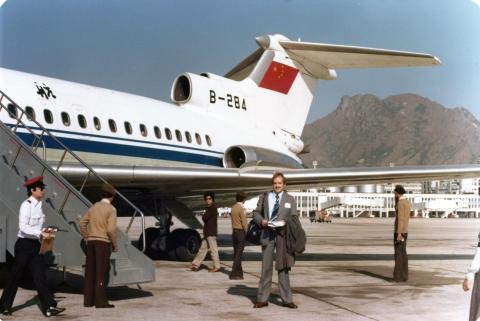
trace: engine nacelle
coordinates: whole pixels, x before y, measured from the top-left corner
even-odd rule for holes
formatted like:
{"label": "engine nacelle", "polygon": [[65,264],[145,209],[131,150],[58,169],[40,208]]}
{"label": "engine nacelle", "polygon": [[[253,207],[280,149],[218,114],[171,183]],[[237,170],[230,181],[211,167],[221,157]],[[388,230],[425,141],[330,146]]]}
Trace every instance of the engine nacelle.
{"label": "engine nacelle", "polygon": [[209,73],[203,73],[199,75],[191,73],[183,73],[176,78],[173,84],[171,92],[171,98],[174,103],[181,105],[188,103],[192,104],[196,106],[208,107],[214,104],[222,104],[228,107],[246,110],[247,106],[246,100],[247,100],[244,90],[240,82]]}
{"label": "engine nacelle", "polygon": [[223,159],[223,165],[227,168],[238,168],[248,166],[267,166],[291,168],[303,168],[302,164],[287,155],[272,150],[250,146],[232,146],[226,150]]}

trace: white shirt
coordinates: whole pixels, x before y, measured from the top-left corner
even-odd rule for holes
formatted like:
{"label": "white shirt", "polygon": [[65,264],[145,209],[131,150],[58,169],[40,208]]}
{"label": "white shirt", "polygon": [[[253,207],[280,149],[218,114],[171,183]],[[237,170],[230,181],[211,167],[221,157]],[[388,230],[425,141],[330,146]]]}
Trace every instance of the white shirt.
{"label": "white shirt", "polygon": [[45,220],[45,216],[42,210],[42,202],[37,200],[32,196],[25,200],[22,204],[20,208],[19,215],[19,230],[17,236],[21,238],[40,239],[41,232],[43,224]]}
{"label": "white shirt", "polygon": [[[273,210],[276,200],[276,193],[272,191],[271,191],[268,196],[269,212],[269,219],[271,218]],[[279,196],[279,204],[281,201],[281,199],[283,195],[283,191],[278,194]]]}
{"label": "white shirt", "polygon": [[477,247],[476,250],[474,258],[470,266],[467,270],[467,272],[465,278],[469,280],[473,280],[475,275],[480,269],[480,247]]}

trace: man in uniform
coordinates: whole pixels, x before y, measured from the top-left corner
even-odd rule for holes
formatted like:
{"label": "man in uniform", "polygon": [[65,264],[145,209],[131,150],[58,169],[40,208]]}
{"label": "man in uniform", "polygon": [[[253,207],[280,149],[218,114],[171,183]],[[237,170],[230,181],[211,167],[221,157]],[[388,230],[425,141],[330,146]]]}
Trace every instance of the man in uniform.
{"label": "man in uniform", "polygon": [[107,281],[110,267],[109,260],[112,251],[116,252],[118,248],[116,235],[117,225],[117,220],[116,209],[111,204],[115,196],[116,192],[113,186],[109,184],[102,185],[102,200],[92,205],[80,221],[80,231],[83,237],[87,242],[86,264],[84,284],[84,307],[91,307],[95,305],[96,308],[113,308],[114,306],[108,302],[106,294]]}
{"label": "man in uniform", "polygon": [[395,204],[396,215],[394,229],[394,248],[395,266],[393,276],[394,282],[406,282],[408,279],[408,258],[406,250],[408,231],[408,226],[410,215],[411,205],[404,195],[406,191],[401,185],[397,185],[394,190],[396,206]]}
{"label": "man in uniform", "polygon": [[273,269],[273,262],[275,259],[275,268],[278,272],[278,280],[280,293],[284,306],[293,309],[298,307],[293,301],[289,278],[289,270],[294,264],[294,257],[286,251],[285,232],[285,223],[293,216],[298,214],[294,197],[289,194],[284,190],[286,182],[283,173],[275,173],[272,178],[273,190],[264,194],[260,197],[256,208],[253,213],[253,218],[257,225],[262,227],[261,239],[262,251],[262,266],[256,302],[253,308],[262,308],[268,306],[268,299],[270,295],[271,289]]}
{"label": "man in uniform", "polygon": [[232,241],[234,249],[234,254],[232,270],[229,278],[232,280],[243,280],[242,255],[244,250],[247,225],[247,220],[244,205],[247,195],[243,192],[237,192],[236,197],[236,203],[232,206],[231,210],[232,232]]}
{"label": "man in uniform", "polygon": [[8,280],[0,300],[0,310],[3,315],[11,315],[13,302],[18,288],[18,284],[25,270],[29,268],[40,299],[42,310],[47,317],[56,315],[64,311],[66,308],[59,308],[47,284],[45,267],[43,254],[39,254],[41,238],[47,239],[52,236],[41,229],[45,220],[45,216],[42,210],[42,199],[45,193],[45,185],[43,182],[43,176],[37,176],[25,182],[24,187],[26,187],[29,198],[21,204],[19,216],[19,225],[18,238],[15,244],[14,251],[15,260]]}

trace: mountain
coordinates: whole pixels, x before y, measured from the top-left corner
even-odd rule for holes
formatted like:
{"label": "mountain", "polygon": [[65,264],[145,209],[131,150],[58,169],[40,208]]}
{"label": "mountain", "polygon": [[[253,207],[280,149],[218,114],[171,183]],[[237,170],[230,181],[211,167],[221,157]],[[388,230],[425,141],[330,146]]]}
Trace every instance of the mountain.
{"label": "mountain", "polygon": [[367,95],[344,96],[335,111],[318,120],[306,125],[302,135],[303,142],[310,147],[310,152],[300,156],[307,167],[312,167],[312,161],[316,160],[319,167],[372,166],[387,166],[391,163],[398,165],[428,165],[476,163],[480,156],[480,122],[465,108],[447,108],[426,98],[412,94],[403,94],[381,99],[373,95]]}

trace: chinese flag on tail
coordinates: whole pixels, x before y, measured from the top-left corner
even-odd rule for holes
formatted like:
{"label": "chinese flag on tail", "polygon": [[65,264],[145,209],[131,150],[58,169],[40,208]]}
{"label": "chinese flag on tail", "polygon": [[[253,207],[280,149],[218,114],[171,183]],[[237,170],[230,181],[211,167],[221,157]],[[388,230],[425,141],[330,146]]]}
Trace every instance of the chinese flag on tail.
{"label": "chinese flag on tail", "polygon": [[294,68],[284,64],[274,61],[272,61],[264,76],[259,85],[260,87],[268,89],[279,92],[287,95],[297,75],[298,70]]}

